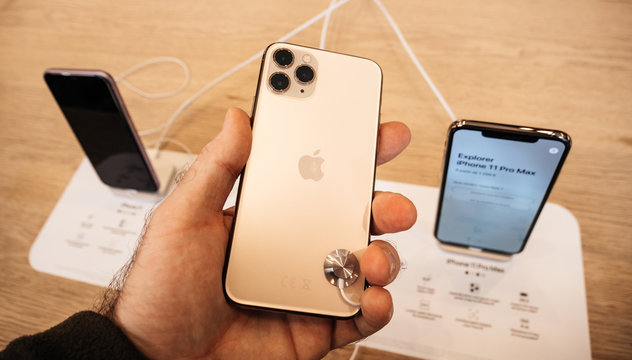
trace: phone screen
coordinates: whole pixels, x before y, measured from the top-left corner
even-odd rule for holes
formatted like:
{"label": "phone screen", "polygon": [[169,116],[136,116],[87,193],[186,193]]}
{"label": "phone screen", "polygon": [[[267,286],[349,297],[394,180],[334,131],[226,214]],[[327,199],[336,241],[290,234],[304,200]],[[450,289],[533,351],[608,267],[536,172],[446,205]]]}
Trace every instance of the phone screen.
{"label": "phone screen", "polygon": [[52,93],[86,154],[102,181],[106,184],[113,187],[146,191],[157,191],[158,187],[152,174],[150,166],[144,157],[142,149],[135,136],[133,126],[128,120],[124,111],[108,81],[99,75],[81,75],[55,74],[45,73],[45,79]]}
{"label": "phone screen", "polygon": [[491,131],[461,128],[454,131],[450,140],[443,192],[436,232],[437,238],[443,242],[505,253],[516,253],[521,251],[545,200],[567,150],[567,142],[550,137],[521,136]]}

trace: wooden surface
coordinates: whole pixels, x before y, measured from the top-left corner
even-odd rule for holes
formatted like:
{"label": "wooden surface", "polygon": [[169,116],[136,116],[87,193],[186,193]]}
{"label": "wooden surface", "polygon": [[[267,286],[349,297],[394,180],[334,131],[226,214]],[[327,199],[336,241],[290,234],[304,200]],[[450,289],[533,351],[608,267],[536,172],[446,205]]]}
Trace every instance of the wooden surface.
{"label": "wooden surface", "polygon": [[[504,0],[445,1],[383,0],[457,117],[563,129],[573,136],[573,149],[550,199],[570,209],[577,218],[581,228],[592,350],[594,358],[632,358],[632,124],[632,3],[623,1],[563,0],[554,1]],[[183,94],[164,100],[147,100],[123,88],[122,93],[138,129],[146,129],[162,124],[181,102],[215,78],[327,7],[330,1],[126,1],[0,0],[0,167],[3,173],[0,183],[0,347],[19,335],[40,331],[63,320],[74,312],[91,307],[102,289],[33,271],[27,260],[28,250],[81,160],[82,152],[41,79],[44,68],[55,66],[105,69],[114,75],[149,57],[168,55],[181,58],[192,68],[192,83]],[[380,178],[438,187],[443,143],[450,120],[406,55],[391,29],[371,0],[353,0],[336,11],[330,22],[327,49],[373,58],[384,70],[383,121],[403,120],[412,130],[413,142],[401,157],[377,171]],[[226,107],[237,106],[250,110],[259,67],[254,62],[203,96],[179,118],[170,135],[186,143],[196,152],[219,131]],[[130,77],[138,86],[155,91],[173,89],[180,84],[182,72],[172,65],[159,65]],[[322,21],[292,38],[291,42],[318,46]],[[363,348],[358,358],[403,358]],[[352,349],[348,347],[330,354],[331,358],[348,358]]]}

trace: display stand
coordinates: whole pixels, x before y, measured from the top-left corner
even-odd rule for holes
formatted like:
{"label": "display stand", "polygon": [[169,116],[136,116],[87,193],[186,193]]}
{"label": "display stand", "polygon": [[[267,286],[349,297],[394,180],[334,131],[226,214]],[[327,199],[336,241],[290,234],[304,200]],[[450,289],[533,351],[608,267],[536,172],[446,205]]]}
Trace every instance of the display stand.
{"label": "display stand", "polygon": [[[147,215],[152,208],[169,192],[176,169],[181,169],[194,160],[196,156],[177,152],[162,150],[160,154],[160,161],[151,160],[161,181],[161,191],[157,193],[148,193],[124,190],[117,190],[107,186],[100,181],[88,160],[83,160],[36,239],[30,250],[29,259],[31,266],[39,271],[101,286],[107,286],[113,276],[127,261],[135,249]],[[153,159],[153,152],[148,150],[148,155]]]}
{"label": "display stand", "polygon": [[395,310],[392,322],[382,330],[360,343],[361,345],[428,359],[590,359],[591,355],[579,227],[573,215],[563,207],[550,203],[546,204],[523,252],[504,261],[488,259],[444,250],[433,236],[439,189],[434,188],[382,181],[378,181],[375,189],[402,193],[414,202],[418,210],[419,218],[415,226],[406,232],[375,237],[389,241],[397,248],[405,266],[397,278],[388,288],[393,297]]}
{"label": "display stand", "polygon": [[[388,288],[392,295],[395,308],[393,319],[388,326],[359,345],[430,359],[591,359],[579,227],[573,215],[561,206],[549,203],[544,208],[524,251],[503,262],[443,250],[432,234],[439,189],[377,180],[375,189],[402,193],[415,203],[419,216],[417,224],[406,232],[375,237],[391,242],[398,250],[404,266],[397,279]],[[33,245],[30,255],[31,266],[40,271],[106,287],[115,272],[124,265],[135,249],[147,214],[158,201],[117,195],[99,181],[88,161],[84,159]],[[163,152],[179,168],[192,161],[194,157],[183,153]],[[233,206],[236,194],[235,186],[224,207]]]}
{"label": "display stand", "polygon": [[129,189],[110,188],[111,191],[118,195],[134,198],[139,198],[156,201],[157,200],[161,200],[167,194],[168,194],[174,184],[175,175],[178,170],[177,165],[174,161],[178,162],[174,156],[169,154],[165,155],[164,151],[159,152],[154,149],[147,149],[146,151],[152,167],[159,181],[159,188],[157,192],[146,192]]}

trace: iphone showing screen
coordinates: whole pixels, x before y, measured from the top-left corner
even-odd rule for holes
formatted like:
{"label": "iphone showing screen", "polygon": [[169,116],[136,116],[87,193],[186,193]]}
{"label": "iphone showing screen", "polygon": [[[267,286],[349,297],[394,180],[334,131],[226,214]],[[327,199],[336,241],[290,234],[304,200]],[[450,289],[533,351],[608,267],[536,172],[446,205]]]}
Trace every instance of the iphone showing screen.
{"label": "iphone showing screen", "polygon": [[[347,250],[359,259],[368,244],[374,183],[382,78],[381,70],[377,64],[367,59],[284,43],[275,43],[268,47],[263,57],[252,117],[253,142],[250,157],[242,174],[233,226],[224,273],[224,290],[228,299],[238,305],[341,318],[352,316],[360,310],[343,299],[338,287],[326,277],[324,266],[328,254],[339,249]],[[365,286],[364,276],[360,274],[358,280],[344,289],[344,295],[358,303]]]}
{"label": "iphone showing screen", "polygon": [[435,231],[435,235],[439,241],[445,244],[502,254],[514,254],[522,251],[558,175],[571,146],[570,137],[562,131],[539,129],[466,120],[462,120],[453,123],[449,130]]}
{"label": "iphone showing screen", "polygon": [[111,76],[104,71],[96,70],[47,69],[44,78],[57,103],[89,160],[102,182],[114,188],[131,189],[149,192],[158,191],[159,183],[113,80]]}

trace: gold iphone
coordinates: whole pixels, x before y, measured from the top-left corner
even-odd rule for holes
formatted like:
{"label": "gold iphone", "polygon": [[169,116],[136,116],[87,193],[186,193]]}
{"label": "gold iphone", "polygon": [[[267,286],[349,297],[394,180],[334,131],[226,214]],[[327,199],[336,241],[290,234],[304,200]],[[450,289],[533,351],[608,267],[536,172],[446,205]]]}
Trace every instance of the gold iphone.
{"label": "gold iphone", "polygon": [[[242,306],[340,318],[349,318],[359,311],[358,304],[366,283],[358,263],[369,241],[372,201],[374,186],[382,81],[382,71],[376,63],[368,59],[285,43],[274,43],[267,48],[263,57],[252,114],[253,143],[250,156],[242,174],[224,271],[224,291],[229,301]],[[345,263],[333,266],[339,260]]]}

